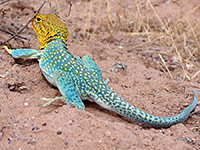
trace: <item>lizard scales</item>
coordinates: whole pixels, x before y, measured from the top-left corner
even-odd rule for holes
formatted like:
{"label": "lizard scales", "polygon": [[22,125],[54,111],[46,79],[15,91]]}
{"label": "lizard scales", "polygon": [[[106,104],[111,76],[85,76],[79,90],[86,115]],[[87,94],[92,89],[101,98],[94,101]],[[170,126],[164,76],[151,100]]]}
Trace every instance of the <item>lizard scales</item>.
{"label": "lizard scales", "polygon": [[[49,99],[47,103],[43,105],[46,106],[50,104],[54,101],[58,99],[63,99],[65,103],[70,105],[74,104],[78,109],[84,110],[85,107],[82,101],[86,99],[93,101],[105,108],[115,112],[125,117],[155,128],[165,127],[169,127],[175,124],[182,122],[187,119],[190,113],[195,107],[197,104],[198,99],[194,96],[194,100],[193,103],[183,110],[183,112],[175,116],[167,117],[160,117],[151,115],[140,110],[127,102],[111,90],[103,80],[101,72],[99,68],[90,56],[86,55],[81,59],[74,56],[69,52],[66,43],[68,39],[68,31],[67,27],[56,15],[52,14],[38,14],[32,21],[33,28],[37,35],[38,40],[40,44],[40,50],[28,49],[21,49],[11,50],[6,47],[4,48],[15,58],[38,59],[40,67],[44,75],[49,82],[57,87],[61,93],[63,97],[57,97],[53,99]],[[197,95],[195,90],[192,91]]]}

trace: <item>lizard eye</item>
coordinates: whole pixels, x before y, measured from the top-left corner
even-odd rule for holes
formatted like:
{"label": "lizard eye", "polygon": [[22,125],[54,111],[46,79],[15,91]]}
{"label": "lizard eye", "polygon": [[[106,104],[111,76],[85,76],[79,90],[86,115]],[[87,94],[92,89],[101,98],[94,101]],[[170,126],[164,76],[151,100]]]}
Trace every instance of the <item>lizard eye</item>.
{"label": "lizard eye", "polygon": [[36,20],[36,22],[40,22],[41,20],[41,18],[37,17]]}

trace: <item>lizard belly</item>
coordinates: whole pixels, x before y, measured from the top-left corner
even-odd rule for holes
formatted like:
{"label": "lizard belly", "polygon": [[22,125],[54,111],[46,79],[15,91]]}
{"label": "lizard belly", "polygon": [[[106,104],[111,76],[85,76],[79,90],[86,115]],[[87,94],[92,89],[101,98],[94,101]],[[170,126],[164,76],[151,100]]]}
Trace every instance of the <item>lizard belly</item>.
{"label": "lizard belly", "polygon": [[48,82],[57,87],[57,86],[54,80],[47,74],[43,71],[42,70],[43,75],[44,75]]}
{"label": "lizard belly", "polygon": [[39,65],[41,69],[43,74],[47,80],[48,82],[57,87],[56,83],[55,82],[52,77],[53,73],[54,73],[53,69],[47,69],[46,63],[40,60],[42,59],[40,57],[39,64]]}

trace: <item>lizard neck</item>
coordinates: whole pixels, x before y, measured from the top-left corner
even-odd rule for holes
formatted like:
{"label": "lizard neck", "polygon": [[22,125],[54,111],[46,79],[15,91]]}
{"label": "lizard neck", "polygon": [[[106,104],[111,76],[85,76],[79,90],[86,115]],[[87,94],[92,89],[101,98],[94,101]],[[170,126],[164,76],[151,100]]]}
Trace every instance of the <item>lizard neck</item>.
{"label": "lizard neck", "polygon": [[[40,54],[42,54],[43,56],[44,53],[58,51],[58,50],[61,51],[65,51],[65,53],[71,55],[69,56],[73,56],[68,50],[68,49],[67,45],[63,39],[59,38],[51,38],[51,40],[48,40],[48,41],[45,45],[40,47]],[[54,48],[51,47],[53,46]]]}
{"label": "lizard neck", "polygon": [[47,37],[40,45],[40,50],[44,49],[47,45],[53,41],[59,41],[65,45],[66,45],[67,48],[67,44],[65,42],[65,38],[64,37],[59,34],[61,33],[58,33],[52,36]]}

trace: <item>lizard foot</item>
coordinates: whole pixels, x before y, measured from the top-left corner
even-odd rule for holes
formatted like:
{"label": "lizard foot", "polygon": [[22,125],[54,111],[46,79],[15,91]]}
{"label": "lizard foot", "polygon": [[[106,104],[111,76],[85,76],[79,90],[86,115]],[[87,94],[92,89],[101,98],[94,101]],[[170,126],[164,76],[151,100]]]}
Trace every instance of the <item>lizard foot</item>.
{"label": "lizard foot", "polygon": [[42,97],[41,100],[48,101],[46,103],[41,106],[44,107],[45,107],[49,105],[55,101],[57,100],[61,100],[65,102],[67,104],[71,106],[74,106],[81,110],[84,110],[85,109],[84,105],[82,101],[81,102],[77,101],[71,101],[65,100],[67,99],[63,96],[59,96],[61,97],[49,98]]}
{"label": "lizard foot", "polygon": [[42,100],[47,101],[49,101],[41,106],[44,107],[45,107],[49,105],[53,102],[57,100],[59,100],[59,99],[64,101],[65,99],[66,98],[62,96],[62,97],[48,98],[44,98],[44,97],[40,99]]}
{"label": "lizard foot", "polygon": [[11,57],[18,58],[33,59],[38,59],[40,56],[40,52],[38,50],[32,49],[10,49],[6,46],[3,46],[4,49],[11,55],[13,56]]}

